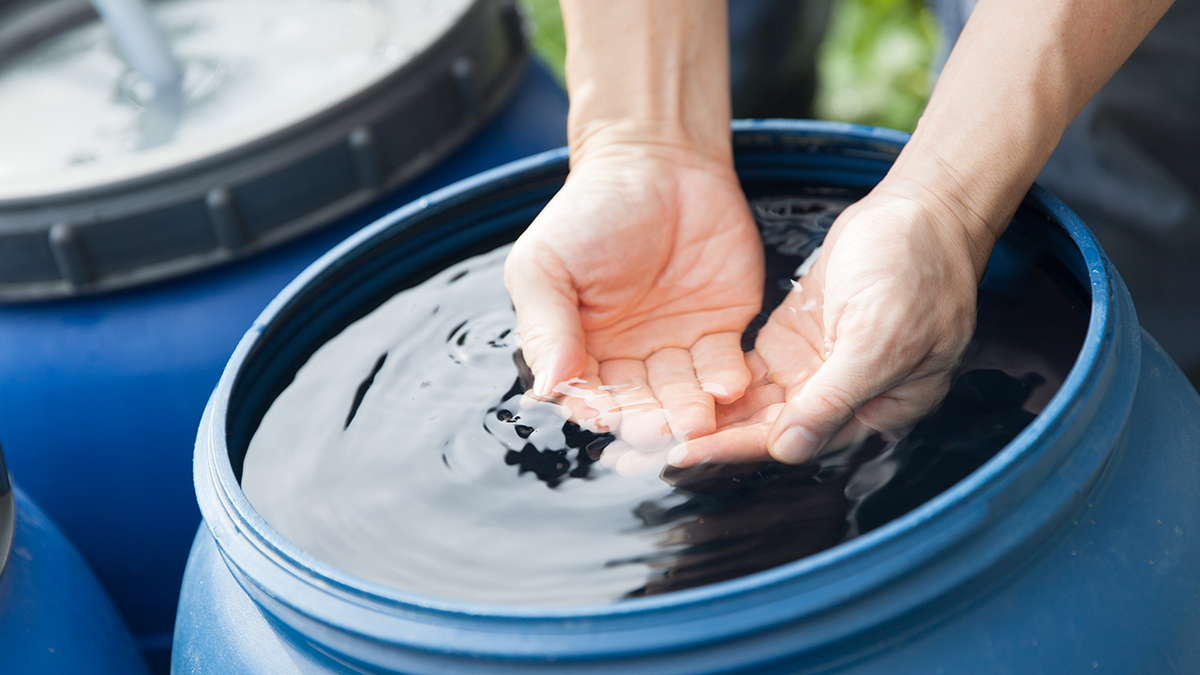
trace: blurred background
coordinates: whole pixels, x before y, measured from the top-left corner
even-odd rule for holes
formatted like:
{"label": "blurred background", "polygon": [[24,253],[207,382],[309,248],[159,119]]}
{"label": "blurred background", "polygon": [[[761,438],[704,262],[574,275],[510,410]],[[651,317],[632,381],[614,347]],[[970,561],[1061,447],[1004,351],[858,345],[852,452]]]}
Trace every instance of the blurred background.
{"label": "blurred background", "polygon": [[[834,0],[824,40],[818,52],[816,96],[814,102],[814,116],[820,119],[884,126],[912,132],[932,86],[930,70],[941,49],[941,35],[936,18],[922,0]],[[565,44],[558,0],[520,0],[533,27],[533,47],[562,81]]]}

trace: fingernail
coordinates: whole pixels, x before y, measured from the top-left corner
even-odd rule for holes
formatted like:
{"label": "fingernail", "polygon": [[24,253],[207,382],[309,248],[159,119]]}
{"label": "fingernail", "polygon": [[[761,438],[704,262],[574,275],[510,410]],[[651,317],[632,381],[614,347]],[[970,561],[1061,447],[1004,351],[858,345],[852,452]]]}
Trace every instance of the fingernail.
{"label": "fingernail", "polygon": [[701,385],[701,390],[704,392],[714,396],[728,396],[728,391],[724,386],[718,383],[712,382],[707,382]]}
{"label": "fingernail", "polygon": [[673,466],[680,467],[687,458],[689,453],[688,449],[686,444],[680,444],[668,452],[666,459],[667,463]]}
{"label": "fingernail", "polygon": [[774,456],[780,461],[790,464],[798,464],[806,461],[814,457],[823,444],[821,438],[802,426],[794,426],[784,431],[774,444]]}

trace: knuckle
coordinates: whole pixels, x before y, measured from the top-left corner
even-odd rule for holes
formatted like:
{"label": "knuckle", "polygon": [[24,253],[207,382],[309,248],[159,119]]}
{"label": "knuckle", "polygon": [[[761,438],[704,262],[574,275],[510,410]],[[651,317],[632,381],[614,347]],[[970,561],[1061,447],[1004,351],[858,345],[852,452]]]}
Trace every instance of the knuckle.
{"label": "knuckle", "polygon": [[857,402],[857,397],[845,388],[827,382],[823,386],[807,389],[801,393],[804,409],[817,417],[825,425],[852,417],[860,406]]}

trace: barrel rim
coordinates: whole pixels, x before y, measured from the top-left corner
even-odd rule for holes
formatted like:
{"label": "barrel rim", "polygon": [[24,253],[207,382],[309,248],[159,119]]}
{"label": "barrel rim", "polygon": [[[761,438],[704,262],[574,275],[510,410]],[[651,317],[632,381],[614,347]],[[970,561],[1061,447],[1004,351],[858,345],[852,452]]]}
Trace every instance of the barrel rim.
{"label": "barrel rim", "polygon": [[[1004,518],[988,505],[998,499],[1050,491],[1056,500],[1049,506],[1065,512],[1084,499],[1102,470],[1131,403],[1138,366],[1115,362],[1117,349],[1140,349],[1133,307],[1100,246],[1078,217],[1045,190],[1034,185],[1024,203],[1057,222],[1083,257],[1093,299],[1087,333],[1074,366],[1041,415],[986,464],[954,486],[909,513],[856,539],[779,567],[711,585],[617,603],[555,607],[475,604],[420,596],[361,580],[318,560],[289,543],[261,519],[241,493],[228,457],[225,423],[228,403],[238,372],[269,325],[310,286],[349,255],[436,208],[469,200],[499,183],[513,182],[554,165],[565,169],[568,154],[562,148],[514,162],[444,188],[402,208],[353,235],[310,266],[270,303],[237,347],[206,410],[195,457],[196,484],[203,514],[223,555],[243,588],[267,611],[317,642],[370,637],[369,641],[426,654],[464,654],[501,659],[553,657],[561,661],[628,656],[655,650],[677,651],[759,633],[770,641],[785,624],[799,624],[810,642],[787,649],[816,649],[884,628],[926,610],[933,599],[920,594],[889,601],[888,613],[867,624],[845,624],[842,609],[864,603],[864,593],[929,564],[932,574],[954,567],[943,592],[984,576],[993,584],[1013,570],[996,570],[1044,543],[1057,523],[1032,523],[1013,541],[985,541]],[[845,124],[789,120],[735,121],[735,146],[744,152],[793,141],[843,142],[886,155],[896,156],[908,136],[899,132]],[[977,563],[934,558],[965,544],[984,554]],[[1102,413],[1111,419],[1107,426],[1091,424],[1100,413],[1085,400],[1112,399]],[[798,607],[794,594],[814,595],[825,595],[818,607]],[[333,648],[349,658],[372,660],[368,649]],[[819,634],[810,621],[816,617],[833,624],[832,633]],[[1074,452],[1077,475],[1055,471]],[[284,599],[279,590],[304,590],[305,597]],[[266,578],[282,569],[290,576],[285,582]],[[689,636],[678,635],[697,625],[708,629]],[[545,639],[530,638],[528,630],[545,631]],[[919,551],[912,539],[929,545]],[[1028,476],[1037,467],[1037,480]]]}

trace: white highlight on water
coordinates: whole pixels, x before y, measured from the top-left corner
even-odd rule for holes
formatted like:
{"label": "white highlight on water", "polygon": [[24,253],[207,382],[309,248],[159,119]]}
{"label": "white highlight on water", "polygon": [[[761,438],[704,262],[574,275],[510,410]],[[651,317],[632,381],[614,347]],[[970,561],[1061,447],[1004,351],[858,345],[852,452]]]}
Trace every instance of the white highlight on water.
{"label": "white highlight on water", "polygon": [[823,247],[818,245],[810,254],[798,267],[792,275],[798,278],[802,277],[808,273],[819,258]]}

